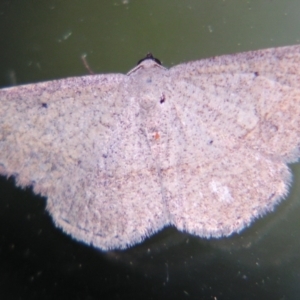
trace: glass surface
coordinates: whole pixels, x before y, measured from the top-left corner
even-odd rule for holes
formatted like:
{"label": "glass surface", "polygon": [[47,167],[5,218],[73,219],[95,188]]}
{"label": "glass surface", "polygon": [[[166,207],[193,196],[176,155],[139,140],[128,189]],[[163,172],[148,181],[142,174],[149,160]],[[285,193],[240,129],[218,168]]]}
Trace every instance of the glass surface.
{"label": "glass surface", "polygon": [[[13,179],[7,180],[1,176],[0,185],[0,299],[7,299],[153,299],[296,299],[300,291],[300,232],[299,227],[300,167],[293,164],[294,181],[288,198],[277,207],[274,212],[257,221],[242,233],[229,238],[208,240],[177,232],[174,228],[167,228],[139,245],[125,251],[103,252],[73,240],[54,226],[45,209],[45,199],[33,194],[30,189],[16,189]],[[92,69],[98,73],[118,72],[127,73],[149,50],[168,67],[183,62],[217,55],[300,43],[300,2],[296,0],[250,1],[232,0],[226,1],[148,0],[83,1],[67,0],[55,1],[1,1],[0,8],[0,87],[88,74],[80,58],[85,53]]]}

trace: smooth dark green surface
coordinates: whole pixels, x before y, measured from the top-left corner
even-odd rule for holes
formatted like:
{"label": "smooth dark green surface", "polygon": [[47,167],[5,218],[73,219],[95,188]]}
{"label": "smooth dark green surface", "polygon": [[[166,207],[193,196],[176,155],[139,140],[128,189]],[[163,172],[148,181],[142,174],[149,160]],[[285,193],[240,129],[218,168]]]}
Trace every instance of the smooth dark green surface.
{"label": "smooth dark green surface", "polygon": [[[300,224],[299,212],[300,182],[299,165],[293,165],[295,176],[290,196],[274,212],[259,220],[241,234],[218,240],[205,240],[178,233],[174,228],[168,228],[140,245],[126,251],[103,253],[73,240],[54,227],[51,219],[44,210],[45,201],[28,190],[16,189],[12,180],[0,179],[0,299],[122,299],[126,298],[135,299],[233,299],[297,299],[300,291]],[[80,58],[85,52],[92,70],[99,73],[114,72],[127,73],[149,50],[167,66],[215,55],[300,43],[300,1],[243,1],[239,0],[223,1],[152,0],[80,1],[71,0],[53,1],[14,0],[0,2],[0,86],[9,86],[15,79],[18,84],[88,74]]]}

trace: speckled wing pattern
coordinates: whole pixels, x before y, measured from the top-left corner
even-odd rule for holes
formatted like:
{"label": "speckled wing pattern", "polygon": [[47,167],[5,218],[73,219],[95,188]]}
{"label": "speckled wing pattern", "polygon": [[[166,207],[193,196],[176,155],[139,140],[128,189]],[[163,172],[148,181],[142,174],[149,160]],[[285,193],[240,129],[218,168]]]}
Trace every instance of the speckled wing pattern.
{"label": "speckled wing pattern", "polygon": [[298,87],[300,83],[300,46],[290,46],[211,58],[179,65],[167,70],[149,58],[126,74],[111,74],[77,77],[4,89],[0,90],[0,173],[6,176],[14,176],[19,186],[32,186],[35,192],[47,197],[47,208],[56,225],[75,238],[105,250],[119,248],[123,249],[138,242],[167,225],[172,224],[179,229],[203,237],[216,237],[227,236],[246,227],[256,218],[271,210],[288,192],[291,176],[286,163],[296,161],[299,156],[300,118],[300,93]]}
{"label": "speckled wing pattern", "polygon": [[181,85],[174,96],[179,100],[174,102],[181,122],[184,126],[185,144],[184,158],[190,157],[194,163],[185,167],[183,163],[168,179],[172,182],[177,181],[176,188],[168,191],[168,200],[172,223],[179,229],[202,236],[213,237],[227,236],[246,227],[256,218],[271,210],[288,192],[288,187],[291,182],[291,175],[286,163],[295,162],[299,156],[300,128],[300,46],[287,47],[270,49],[212,58],[180,65],[170,69],[170,76],[176,78],[177,86]]}

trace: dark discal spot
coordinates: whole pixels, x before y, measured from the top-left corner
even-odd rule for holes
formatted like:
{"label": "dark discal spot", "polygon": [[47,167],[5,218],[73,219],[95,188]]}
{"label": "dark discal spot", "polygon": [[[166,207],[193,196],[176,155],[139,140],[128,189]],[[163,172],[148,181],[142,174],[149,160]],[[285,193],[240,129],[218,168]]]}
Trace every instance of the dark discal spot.
{"label": "dark discal spot", "polygon": [[164,94],[163,94],[160,99],[160,102],[161,104],[165,102],[166,98]]}
{"label": "dark discal spot", "polygon": [[254,72],[255,77],[259,76],[259,72],[255,71],[257,72]]}
{"label": "dark discal spot", "polygon": [[48,104],[46,103],[42,103],[42,107],[44,108],[48,108]]}
{"label": "dark discal spot", "polygon": [[213,140],[211,140],[207,143],[210,145],[214,144],[213,143]]}

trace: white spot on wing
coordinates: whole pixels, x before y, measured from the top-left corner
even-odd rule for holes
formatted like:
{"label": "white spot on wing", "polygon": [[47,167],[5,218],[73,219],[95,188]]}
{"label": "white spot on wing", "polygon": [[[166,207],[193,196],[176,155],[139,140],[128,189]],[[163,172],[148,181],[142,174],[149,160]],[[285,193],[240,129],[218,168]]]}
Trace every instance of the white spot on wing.
{"label": "white spot on wing", "polygon": [[224,202],[229,203],[233,201],[233,199],[227,186],[222,185],[220,182],[216,181],[212,181],[209,183],[211,191],[218,196],[218,199],[220,202]]}

